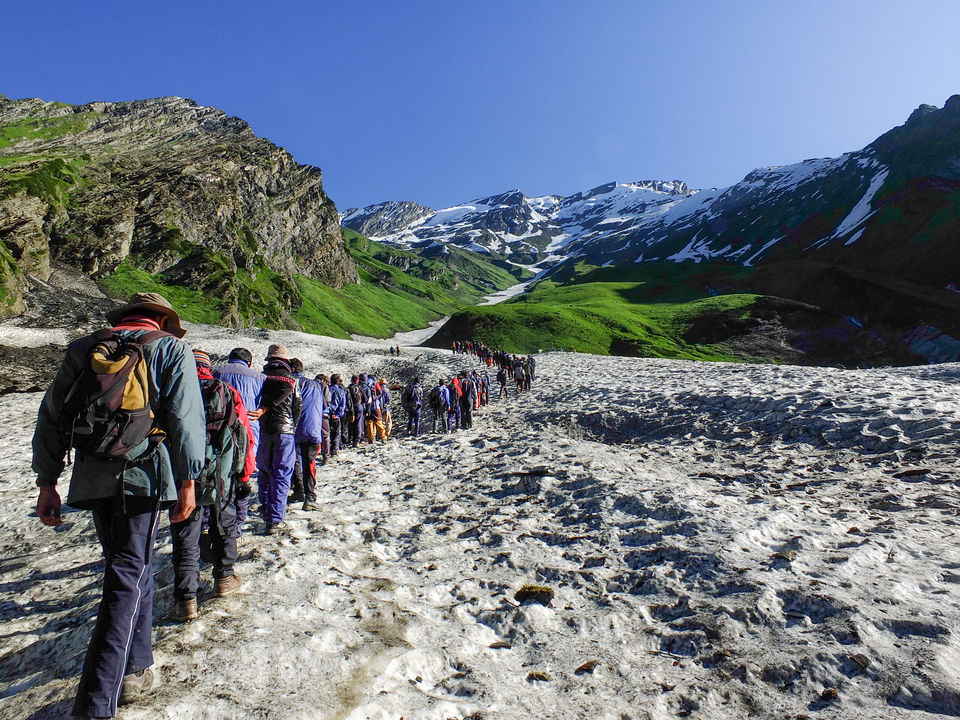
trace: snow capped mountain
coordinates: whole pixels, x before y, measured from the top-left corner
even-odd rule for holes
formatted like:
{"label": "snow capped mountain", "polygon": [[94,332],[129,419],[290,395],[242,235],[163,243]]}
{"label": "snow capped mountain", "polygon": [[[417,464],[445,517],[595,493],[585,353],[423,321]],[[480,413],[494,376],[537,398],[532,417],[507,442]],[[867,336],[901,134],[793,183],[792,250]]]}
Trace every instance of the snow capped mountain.
{"label": "snow capped mountain", "polygon": [[609,234],[620,219],[632,219],[664,204],[671,204],[692,193],[683,181],[643,181],[630,183],[610,183],[569,197],[549,196],[531,198],[516,190],[435,211],[418,206],[424,211],[402,225],[392,221],[407,211],[411,203],[383,203],[359,210],[348,211],[342,218],[342,224],[379,241],[406,247],[424,247],[434,243],[453,244],[475,251],[505,258],[519,264],[534,264],[555,255],[574,240],[586,242]]}
{"label": "snow capped mountain", "polygon": [[[437,211],[424,210],[404,225],[385,224],[374,227],[373,239],[414,248],[437,243],[457,245],[514,262],[546,268],[566,258],[580,258],[597,265],[655,261],[722,262],[746,266],[808,260],[892,276],[941,287],[960,285],[960,261],[954,239],[960,230],[960,210],[953,199],[960,188],[960,96],[952,96],[942,109],[924,106],[913,112],[905,124],[893,129],[863,149],[834,158],[812,159],[790,165],[753,170],[735,185],[722,189],[692,190],[681,181],[612,182],[568,197],[550,196],[531,198],[516,190]],[[345,215],[343,225],[361,231],[362,221],[382,205]]]}

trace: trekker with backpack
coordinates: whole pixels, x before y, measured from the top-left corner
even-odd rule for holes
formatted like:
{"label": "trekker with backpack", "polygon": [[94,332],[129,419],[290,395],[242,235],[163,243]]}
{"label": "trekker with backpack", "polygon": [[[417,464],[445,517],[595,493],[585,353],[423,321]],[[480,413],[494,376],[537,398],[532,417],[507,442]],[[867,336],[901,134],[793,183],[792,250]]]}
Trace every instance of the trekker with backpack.
{"label": "trekker with backpack", "polygon": [[322,441],[323,418],[325,407],[323,388],[320,383],[304,376],[302,362],[294,357],[290,362],[293,377],[296,378],[301,398],[301,411],[295,433],[296,455],[291,489],[292,493],[287,499],[288,504],[302,502],[303,511],[312,511],[321,509],[316,500],[316,460]]}
{"label": "trekker with backpack", "polygon": [[381,392],[381,411],[383,415],[383,419],[386,439],[390,438],[392,430],[392,414],[390,408],[390,403],[392,399],[389,386],[385,378],[381,377],[379,381]]}
{"label": "trekker with backpack", "polygon": [[[386,441],[386,432],[383,419],[382,400],[382,389],[379,383],[375,382],[371,388],[368,384],[368,390],[370,394],[370,409],[366,421],[366,434],[368,442],[372,444],[377,439],[385,443]],[[372,375],[369,379],[373,380]]]}
{"label": "trekker with backpack", "polygon": [[[253,359],[252,353],[246,348],[239,347],[231,350],[226,364],[215,366],[212,371],[214,377],[227,383],[238,392],[247,411],[259,407],[264,382],[266,377],[263,373],[251,367]],[[237,528],[238,536],[242,534],[243,523],[247,520],[250,496],[237,498]],[[249,423],[253,434],[252,452],[254,459],[254,467],[251,478],[256,478],[257,473],[255,461],[260,435],[260,426],[258,421],[250,419]]]}
{"label": "trekker with backpack", "polygon": [[[437,385],[431,391],[429,398],[429,402],[432,412],[432,430],[434,433],[441,432],[448,433],[448,414],[450,407],[450,397],[448,388],[445,385],[444,379],[440,378]],[[441,429],[438,432],[438,424]]]}
{"label": "trekker with backpack", "polygon": [[422,394],[422,389],[419,378],[415,377],[403,390],[401,396],[401,404],[408,416],[407,427],[408,434],[415,437],[419,435],[421,422]]}
{"label": "trekker with backpack", "polygon": [[360,382],[359,376],[354,375],[351,380],[351,384],[347,389],[347,393],[349,404],[349,422],[348,426],[349,440],[352,447],[357,448],[363,436],[365,403],[366,404],[363,388]]}
{"label": "trekker with backpack", "polygon": [[468,429],[472,427],[473,411],[477,396],[476,385],[466,371],[460,373],[460,384],[461,396],[460,400],[461,418],[460,422],[461,428]]}
{"label": "trekker with backpack", "polygon": [[342,377],[338,374],[332,374],[330,378],[330,399],[329,410],[330,444],[330,457],[337,457],[341,444],[342,422],[347,412],[347,393],[342,384]]}
{"label": "trekker with backpack", "polygon": [[171,520],[171,533],[173,548],[175,620],[185,622],[198,617],[197,593],[200,579],[201,540],[204,512],[209,510],[209,526],[207,533],[213,569],[214,597],[227,597],[240,588],[240,581],[233,568],[237,558],[237,497],[250,495],[249,478],[254,466],[252,447],[253,435],[242,399],[238,392],[228,384],[213,377],[210,356],[201,350],[193,350],[205,418],[205,462],[203,471],[195,486],[196,508],[184,521]]}
{"label": "trekker with backpack", "polygon": [[448,424],[451,431],[460,428],[461,418],[461,408],[460,401],[462,394],[459,376],[454,376],[451,380],[449,391],[450,395],[450,411],[448,415]]}
{"label": "trekker with backpack", "polygon": [[160,510],[173,505],[173,518],[179,522],[190,516],[195,507],[194,482],[204,470],[204,417],[194,358],[180,338],[186,333],[170,303],[157,293],[137,293],[123,306],[106,314],[114,327],[72,342],[39,410],[33,441],[33,467],[40,490],[36,511],[43,525],[61,525],[61,501],[56,485],[71,447],[77,452],[66,502],[75,508],[91,510],[105,560],[101,600],[73,708],[75,717],[115,717],[118,703],[132,702],[153,683],[152,631],[154,578],[151,563]]}
{"label": "trekker with backpack", "polygon": [[525,378],[525,374],[522,361],[519,359],[515,359],[513,365],[513,374],[516,386],[516,390],[518,395],[522,392]]}
{"label": "trekker with backpack", "polygon": [[266,376],[259,408],[252,415],[260,420],[261,430],[261,439],[257,457],[257,465],[260,472],[258,489],[264,523],[263,534],[270,535],[285,530],[286,501],[290,489],[296,456],[295,435],[301,411],[301,399],[297,379],[292,376],[289,353],[284,345],[274,344],[269,346],[264,371]]}

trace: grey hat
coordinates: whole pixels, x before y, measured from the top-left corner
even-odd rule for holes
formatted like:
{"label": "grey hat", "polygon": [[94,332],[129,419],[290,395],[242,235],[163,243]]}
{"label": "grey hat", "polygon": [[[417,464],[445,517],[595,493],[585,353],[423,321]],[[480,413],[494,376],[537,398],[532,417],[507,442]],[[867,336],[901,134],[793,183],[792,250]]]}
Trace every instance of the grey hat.
{"label": "grey hat", "polygon": [[181,326],[180,318],[168,300],[158,293],[148,292],[141,292],[133,295],[126,305],[120,307],[110,311],[106,315],[107,320],[115,325],[128,316],[134,314],[139,310],[144,310],[165,315],[168,319],[166,324],[165,331],[176,337],[181,338],[186,334],[186,330]]}

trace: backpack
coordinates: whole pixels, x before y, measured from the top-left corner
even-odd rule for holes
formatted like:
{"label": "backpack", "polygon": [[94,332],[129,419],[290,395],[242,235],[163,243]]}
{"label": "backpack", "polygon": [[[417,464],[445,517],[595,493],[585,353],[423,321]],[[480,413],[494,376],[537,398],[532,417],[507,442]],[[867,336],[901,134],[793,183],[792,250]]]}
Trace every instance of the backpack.
{"label": "backpack", "polygon": [[364,395],[361,387],[357,384],[351,384],[348,389],[348,390],[353,408],[354,414],[358,414],[364,405]]}
{"label": "backpack", "polygon": [[445,406],[440,392],[440,386],[436,386],[431,391],[429,397],[429,403],[431,408],[435,411],[439,411]]}
{"label": "backpack", "polygon": [[416,412],[422,406],[422,390],[417,386],[410,385],[405,387],[401,396],[401,404],[408,413]]}
{"label": "backpack", "polygon": [[206,421],[205,459],[203,469],[195,490],[197,507],[224,501],[228,494],[227,481],[242,474],[247,447],[247,441],[245,429],[237,413],[233,394],[225,383],[216,379],[199,379]]}
{"label": "backpack", "polygon": [[132,459],[128,452],[152,435],[158,446],[164,435],[154,431],[154,418],[150,405],[149,369],[143,353],[144,345],[169,334],[162,331],[151,331],[137,338],[125,337],[111,329],[96,332],[92,337],[95,341],[88,349],[86,364],[65,398],[64,406],[66,416],[73,419],[69,427],[69,445],[86,456],[110,459]]}

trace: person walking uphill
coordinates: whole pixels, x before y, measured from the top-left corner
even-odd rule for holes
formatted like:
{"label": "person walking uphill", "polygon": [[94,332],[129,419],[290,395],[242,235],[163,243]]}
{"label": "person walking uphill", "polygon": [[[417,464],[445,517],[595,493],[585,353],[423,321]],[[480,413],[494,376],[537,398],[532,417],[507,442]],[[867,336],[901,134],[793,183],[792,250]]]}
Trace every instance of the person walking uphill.
{"label": "person walking uphill", "polygon": [[[259,406],[264,382],[267,376],[251,367],[253,359],[252,353],[246,348],[238,347],[230,351],[227,364],[214,367],[212,373],[214,377],[225,382],[238,392],[242,400],[245,410],[253,410]],[[242,532],[242,527],[247,518],[250,498],[240,496],[237,500],[237,527],[238,537]],[[256,420],[250,419],[250,426],[253,433],[253,441],[251,450],[254,461],[254,465],[252,477],[256,475],[255,461],[260,438],[260,425]]]}
{"label": "person walking uphill", "polygon": [[195,508],[194,482],[203,470],[205,433],[203,408],[193,355],[180,339],[186,333],[167,299],[155,293],[137,293],[123,306],[106,315],[114,327],[72,342],[41,405],[33,440],[33,466],[40,489],[36,513],[47,526],[61,525],[61,501],[56,485],[71,445],[77,453],[66,501],[73,507],[91,510],[105,560],[101,600],[72,712],[76,717],[114,718],[118,704],[133,701],[152,684],[153,573],[151,563],[160,510],[173,504],[173,518],[179,522],[189,517]]}
{"label": "person walking uphill", "polygon": [[292,376],[289,353],[284,345],[273,344],[269,348],[265,361],[264,372],[266,376],[259,408],[249,415],[260,421],[261,434],[257,457],[257,464],[259,471],[259,498],[261,503],[264,522],[263,534],[270,535],[285,528],[286,500],[289,493],[295,462],[295,434],[301,411],[301,398],[297,380]]}
{"label": "person walking uphill", "polygon": [[324,388],[318,381],[312,380],[304,376],[302,362],[295,358],[290,361],[293,377],[296,378],[301,399],[301,411],[295,434],[296,453],[291,495],[287,498],[288,503],[303,502],[302,509],[306,511],[321,509],[316,502],[316,458],[322,443],[323,435],[323,419],[326,408]]}
{"label": "person walking uphill", "polygon": [[421,424],[421,414],[423,394],[419,378],[414,378],[404,389],[401,394],[401,404],[408,416],[407,427],[407,434],[415,437],[419,435]]}
{"label": "person walking uphill", "polygon": [[250,496],[249,478],[254,469],[253,434],[241,396],[232,386],[213,377],[210,356],[205,352],[194,349],[194,355],[205,416],[205,467],[195,489],[197,508],[183,521],[171,520],[171,534],[173,543],[174,587],[175,606],[173,618],[181,623],[198,617],[197,594],[200,580],[201,536],[205,510],[209,512],[210,553],[212,557],[215,597],[227,597],[240,588],[240,581],[233,569],[237,559],[237,498]]}

